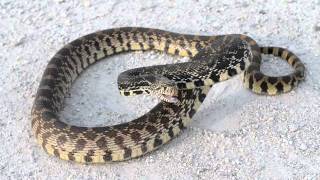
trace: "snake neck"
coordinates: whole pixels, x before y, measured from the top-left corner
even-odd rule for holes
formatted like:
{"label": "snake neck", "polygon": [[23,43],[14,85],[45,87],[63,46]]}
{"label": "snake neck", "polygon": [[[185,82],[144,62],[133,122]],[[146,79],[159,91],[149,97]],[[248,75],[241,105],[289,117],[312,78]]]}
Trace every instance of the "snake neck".
{"label": "snake neck", "polygon": [[[177,89],[182,90],[198,88],[205,86],[211,86],[215,83],[227,80],[243,71],[247,68],[254,57],[252,55],[251,48],[246,41],[240,39],[238,35],[227,35],[225,36],[217,36],[211,37],[209,44],[204,48],[197,49],[198,53],[191,57],[191,62],[179,63],[167,65],[161,65],[149,67],[144,67],[127,70],[118,76],[118,86],[121,95],[130,96],[145,93],[151,94],[154,90],[150,89],[150,84],[159,85],[159,88],[163,87],[169,87],[167,81],[177,85]],[[153,82],[151,79],[164,79],[163,83]]]}

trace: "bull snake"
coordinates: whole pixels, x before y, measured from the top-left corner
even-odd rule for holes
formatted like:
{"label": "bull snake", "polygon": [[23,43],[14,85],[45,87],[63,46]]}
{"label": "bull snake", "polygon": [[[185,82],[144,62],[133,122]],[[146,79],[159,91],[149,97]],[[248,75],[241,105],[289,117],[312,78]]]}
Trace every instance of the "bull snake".
{"label": "bull snake", "polygon": [[[43,74],[32,109],[32,129],[38,142],[48,154],[57,156],[62,159],[84,163],[101,163],[111,161],[120,161],[138,157],[156,149],[176,136],[185,127],[190,123],[191,119],[202,103],[213,84],[228,79],[237,74],[244,72],[244,85],[255,93],[271,95],[288,92],[297,85],[299,81],[303,80],[305,68],[297,56],[284,48],[274,47],[259,47],[255,41],[246,35],[236,34],[213,36],[202,36],[181,34],[155,29],[136,27],[125,27],[121,28],[104,30],[81,37],[67,44],[54,55],[48,64]],[[190,57],[191,61],[183,63],[136,68],[121,73],[118,78],[119,91],[122,95],[129,96],[145,93],[159,97],[162,101],[147,113],[132,121],[112,126],[87,128],[68,125],[59,119],[58,114],[63,105],[64,99],[75,79],[88,67],[103,58],[123,52],[136,50],[155,50],[178,56]],[[293,73],[279,77],[271,77],[263,74],[260,70],[262,53],[280,57],[288,62],[294,69]]]}

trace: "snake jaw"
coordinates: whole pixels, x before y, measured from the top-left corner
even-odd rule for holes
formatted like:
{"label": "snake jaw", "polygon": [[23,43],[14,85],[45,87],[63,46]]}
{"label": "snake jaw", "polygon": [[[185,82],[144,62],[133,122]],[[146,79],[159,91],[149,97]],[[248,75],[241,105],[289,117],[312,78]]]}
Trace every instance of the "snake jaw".
{"label": "snake jaw", "polygon": [[175,96],[169,96],[164,94],[160,95],[162,96],[160,99],[166,102],[173,103],[178,103],[179,101],[179,99]]}
{"label": "snake jaw", "polygon": [[149,84],[151,85],[147,87],[151,95],[155,96],[161,100],[162,101],[168,102],[171,103],[175,103],[179,102],[178,97],[178,88],[175,82],[165,77],[161,76],[152,76],[152,78],[149,77],[149,78],[152,83]]}
{"label": "snake jaw", "polygon": [[164,101],[170,103],[178,103],[179,101],[179,100],[176,96],[172,96],[164,94],[162,94],[154,93],[153,95],[160,99],[162,101]]}
{"label": "snake jaw", "polygon": [[168,87],[163,87],[154,91],[153,90],[151,94],[155,96],[161,100],[166,102],[173,103],[177,103],[179,102],[178,95],[178,88],[175,86],[172,86]]}

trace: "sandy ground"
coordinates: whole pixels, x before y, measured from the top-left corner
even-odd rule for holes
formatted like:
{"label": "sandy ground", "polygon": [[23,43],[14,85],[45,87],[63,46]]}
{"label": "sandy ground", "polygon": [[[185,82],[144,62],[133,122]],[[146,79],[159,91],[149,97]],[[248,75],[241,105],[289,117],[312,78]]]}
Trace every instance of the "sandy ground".
{"label": "sandy ground", "polygon": [[[0,154],[0,179],[211,179],[270,179],[320,179],[320,80],[320,19],[320,1],[303,0],[261,1],[263,0],[223,2],[218,0],[172,1],[91,1],[37,0],[30,2],[25,1],[0,0],[0,136],[1,143]],[[178,137],[158,150],[141,158],[119,163],[99,165],[83,165],[64,161],[49,156],[36,144],[30,128],[30,111],[38,84],[46,64],[56,51],[71,40],[94,31],[120,26],[139,26],[159,28],[182,33],[205,34],[209,35],[235,33],[245,33],[257,40],[260,45],[275,45],[289,48],[300,57],[308,69],[307,78],[296,90],[284,95],[272,97],[254,95],[243,87],[239,76],[231,80],[215,85],[191,125]],[[145,96],[128,98],[119,96],[116,85],[117,75],[122,71],[135,67],[176,62],[188,60],[152,52],[144,53],[137,52],[113,57],[92,67],[79,78],[71,92],[71,98],[66,99],[66,109],[60,114],[68,122],[75,125],[98,126],[114,124],[130,120],[143,114],[156,104],[158,100]],[[268,57],[262,68],[265,73],[281,75],[291,71],[290,66]]]}

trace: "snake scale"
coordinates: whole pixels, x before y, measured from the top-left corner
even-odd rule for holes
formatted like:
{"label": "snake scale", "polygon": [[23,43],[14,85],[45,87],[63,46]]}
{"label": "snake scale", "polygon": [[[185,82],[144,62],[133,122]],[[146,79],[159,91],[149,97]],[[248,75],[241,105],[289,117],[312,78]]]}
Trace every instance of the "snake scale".
{"label": "snake scale", "polygon": [[[57,156],[62,159],[84,163],[100,163],[112,161],[121,161],[141,156],[156,149],[176,136],[182,129],[188,125],[214,83],[226,80],[237,74],[244,72],[244,83],[246,87],[259,94],[273,95],[290,91],[304,78],[305,67],[296,55],[286,49],[278,47],[259,47],[255,41],[246,35],[236,34],[213,36],[203,36],[180,34],[157,29],[134,27],[124,27],[113,29],[108,29],[90,34],[77,39],[66,45],[54,55],[48,64],[43,74],[32,109],[32,129],[38,142],[48,154]],[[126,71],[120,74],[118,78],[118,86],[121,94],[127,96],[145,93],[159,97],[162,101],[147,113],[136,119],[129,122],[111,126],[101,127],[84,127],[72,126],[60,120],[58,115],[63,106],[64,99],[75,79],[88,67],[101,59],[120,53],[136,50],[155,50],[178,56],[191,57],[189,62],[137,68]],[[287,61],[295,70],[290,74],[278,77],[265,76],[260,70],[261,60],[261,54],[271,54]]]}

